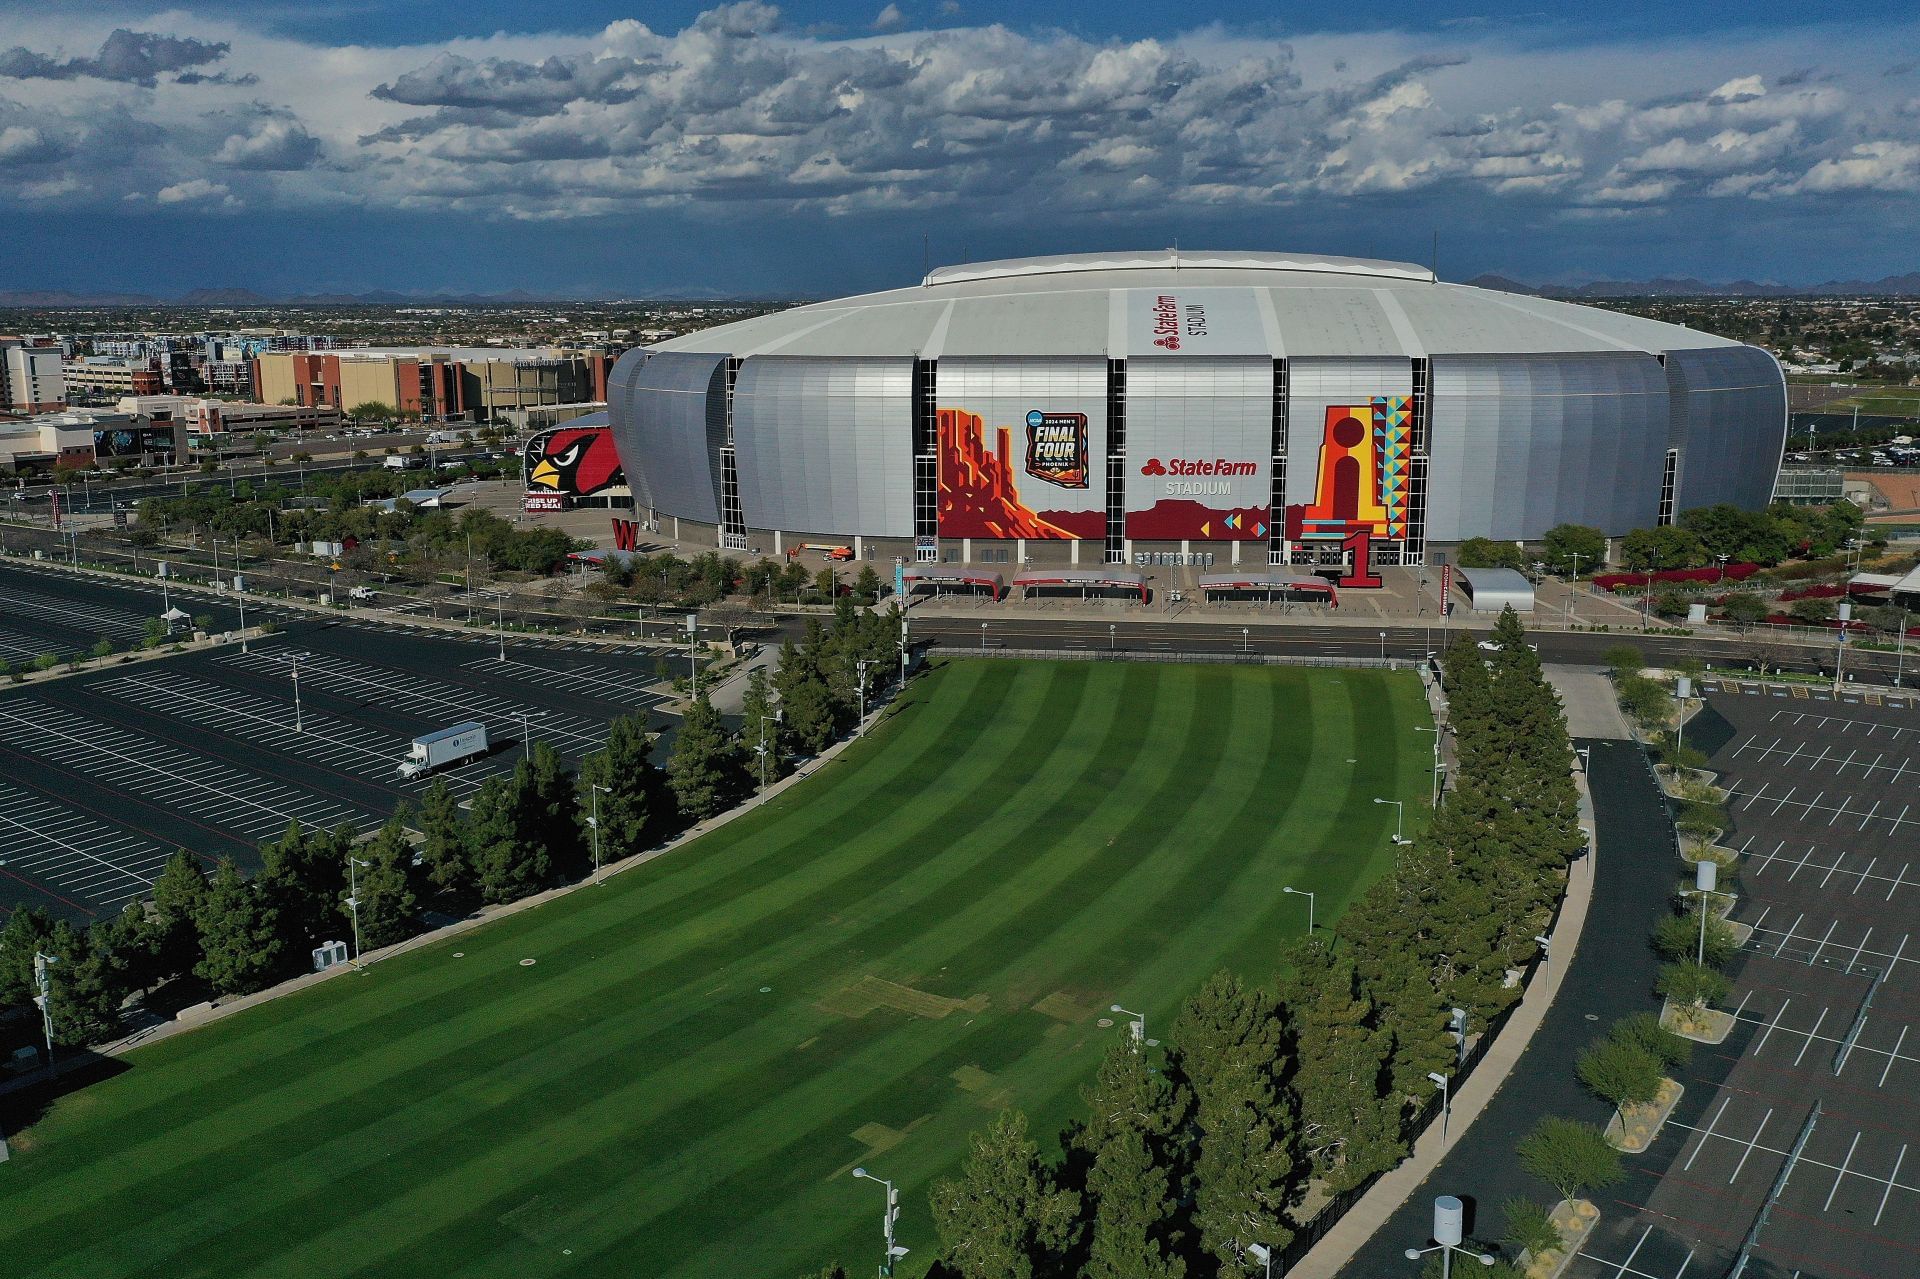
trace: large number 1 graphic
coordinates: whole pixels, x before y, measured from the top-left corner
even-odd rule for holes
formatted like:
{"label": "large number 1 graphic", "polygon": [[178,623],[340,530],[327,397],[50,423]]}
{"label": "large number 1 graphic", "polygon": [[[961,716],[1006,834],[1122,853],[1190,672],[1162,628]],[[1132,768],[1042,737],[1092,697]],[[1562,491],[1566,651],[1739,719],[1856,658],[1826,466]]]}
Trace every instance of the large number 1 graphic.
{"label": "large number 1 graphic", "polygon": [[1363,530],[1351,533],[1342,540],[1342,549],[1352,552],[1352,565],[1350,573],[1338,580],[1341,587],[1378,588],[1383,585],[1381,578],[1372,571],[1370,543],[1372,539],[1371,531]]}

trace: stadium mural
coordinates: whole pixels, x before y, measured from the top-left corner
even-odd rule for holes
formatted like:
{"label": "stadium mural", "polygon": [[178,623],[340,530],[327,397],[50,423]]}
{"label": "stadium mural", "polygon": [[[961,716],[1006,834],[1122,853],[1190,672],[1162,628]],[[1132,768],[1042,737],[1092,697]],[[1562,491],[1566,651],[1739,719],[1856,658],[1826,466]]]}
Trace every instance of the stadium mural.
{"label": "stadium mural", "polygon": [[1284,537],[1303,544],[1338,543],[1352,549],[1352,565],[1341,585],[1363,587],[1381,585],[1371,566],[1379,543],[1403,544],[1407,538],[1410,500],[1409,469],[1411,423],[1406,396],[1374,396],[1364,403],[1327,405],[1314,461],[1312,500],[1285,507]]}
{"label": "stadium mural", "polygon": [[1135,541],[1260,541],[1269,537],[1272,506],[1273,365],[1270,357],[1206,356],[1184,351],[1179,356],[1135,359],[1128,363],[1126,533]]}
{"label": "stadium mural", "polygon": [[938,531],[942,537],[990,539],[1102,539],[1105,535],[1105,487],[1101,465],[1105,456],[1105,360],[1056,358],[977,361],[961,359],[941,361],[939,395],[953,407],[937,409]]}
{"label": "stadium mural", "polygon": [[583,427],[562,426],[538,433],[529,439],[523,450],[523,463],[526,480],[526,511],[563,510],[571,499],[595,495],[626,483],[610,428],[605,426]]}

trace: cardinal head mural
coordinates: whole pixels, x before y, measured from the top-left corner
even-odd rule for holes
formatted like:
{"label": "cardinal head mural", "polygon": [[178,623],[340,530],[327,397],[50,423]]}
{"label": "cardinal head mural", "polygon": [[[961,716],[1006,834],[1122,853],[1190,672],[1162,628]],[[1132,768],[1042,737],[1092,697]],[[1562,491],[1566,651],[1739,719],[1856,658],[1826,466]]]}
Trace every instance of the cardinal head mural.
{"label": "cardinal head mural", "polygon": [[576,497],[589,496],[624,481],[610,428],[604,427],[558,428],[538,434],[529,440],[524,450],[527,489],[531,492],[553,492]]}

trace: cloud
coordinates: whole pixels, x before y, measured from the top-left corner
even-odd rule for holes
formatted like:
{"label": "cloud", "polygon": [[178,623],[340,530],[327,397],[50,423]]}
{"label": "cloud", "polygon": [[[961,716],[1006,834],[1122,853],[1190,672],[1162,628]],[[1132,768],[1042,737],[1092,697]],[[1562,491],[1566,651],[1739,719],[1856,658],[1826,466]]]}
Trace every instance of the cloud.
{"label": "cloud", "polygon": [[227,186],[201,178],[194,178],[160,188],[154,195],[154,199],[160,204],[193,204],[215,202],[230,207],[237,203],[232,197]]}
{"label": "cloud", "polygon": [[262,171],[290,171],[304,169],[312,165],[320,155],[320,144],[298,121],[286,119],[268,119],[251,133],[229,134],[212,157],[214,162],[231,168]]}
{"label": "cloud", "polygon": [[906,25],[906,16],[896,3],[888,3],[881,9],[872,22],[872,29],[881,32],[894,31]]}
{"label": "cloud", "polygon": [[1799,190],[1819,192],[1897,191],[1902,192],[1920,191],[1920,143],[1890,140],[1878,140],[1855,145],[1845,157],[1824,159],[1812,167],[1797,184]]}
{"label": "cloud", "polygon": [[70,155],[70,148],[39,127],[20,125],[0,126],[0,166],[42,164]]}
{"label": "cloud", "polygon": [[161,74],[174,73],[179,83],[251,83],[212,76],[193,70],[222,60],[232,47],[225,41],[210,42],[191,37],[179,37],[119,28],[112,31],[92,58],[59,59],[18,46],[0,52],[0,78],[66,80],[82,77],[155,87]]}

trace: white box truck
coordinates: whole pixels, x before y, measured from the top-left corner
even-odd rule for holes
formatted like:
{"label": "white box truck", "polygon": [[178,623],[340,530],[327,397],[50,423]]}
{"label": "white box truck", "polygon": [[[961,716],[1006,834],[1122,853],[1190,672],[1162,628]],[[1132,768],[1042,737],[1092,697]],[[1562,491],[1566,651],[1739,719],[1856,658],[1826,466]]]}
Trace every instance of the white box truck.
{"label": "white box truck", "polygon": [[467,722],[415,738],[411,744],[408,757],[399,764],[398,770],[402,779],[411,779],[446,766],[484,754],[488,748],[487,730],[482,723]]}
{"label": "white box truck", "polygon": [[403,454],[395,454],[385,457],[383,464],[386,469],[403,470],[422,469],[425,465],[425,458]]}

